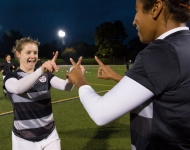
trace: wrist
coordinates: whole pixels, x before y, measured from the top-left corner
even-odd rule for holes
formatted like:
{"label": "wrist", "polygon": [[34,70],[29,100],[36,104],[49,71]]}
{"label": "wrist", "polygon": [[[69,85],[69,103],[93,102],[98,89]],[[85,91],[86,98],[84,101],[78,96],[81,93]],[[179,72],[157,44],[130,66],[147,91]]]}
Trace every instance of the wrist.
{"label": "wrist", "polygon": [[118,74],[115,74],[113,80],[116,80],[114,81],[118,82],[124,77]]}
{"label": "wrist", "polygon": [[88,82],[85,80],[81,80],[76,83],[76,87],[79,88],[84,85],[88,85]]}

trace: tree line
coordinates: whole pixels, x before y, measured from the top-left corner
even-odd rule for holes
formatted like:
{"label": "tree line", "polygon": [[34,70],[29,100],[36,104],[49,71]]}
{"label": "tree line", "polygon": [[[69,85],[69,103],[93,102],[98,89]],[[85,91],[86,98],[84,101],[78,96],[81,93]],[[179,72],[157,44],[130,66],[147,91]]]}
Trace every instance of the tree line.
{"label": "tree line", "polygon": [[[139,52],[146,47],[146,45],[141,43],[138,37],[134,38],[131,40],[126,44],[124,42],[128,36],[128,35],[125,28],[123,24],[120,20],[118,20],[113,22],[105,22],[101,24],[97,27],[95,28],[94,39],[95,43],[94,45],[90,45],[87,43],[83,41],[76,41],[62,47],[62,48],[58,47],[58,41],[56,40],[51,41],[53,42],[43,44],[39,46],[39,58],[44,58],[48,59],[52,58],[53,54],[55,51],[59,51],[59,57],[63,59],[64,59],[65,62],[69,62],[69,58],[72,58],[76,60],[81,56],[85,58],[92,58],[96,55],[100,57],[100,58],[104,58],[113,59],[113,58],[118,59],[125,57],[125,61],[130,60],[134,61],[135,58],[138,53]],[[7,54],[11,54],[13,57],[12,48],[15,44],[15,41],[22,38],[23,37],[19,30],[18,31],[10,30],[5,32],[2,36],[0,40],[0,58],[5,58],[3,57]]]}

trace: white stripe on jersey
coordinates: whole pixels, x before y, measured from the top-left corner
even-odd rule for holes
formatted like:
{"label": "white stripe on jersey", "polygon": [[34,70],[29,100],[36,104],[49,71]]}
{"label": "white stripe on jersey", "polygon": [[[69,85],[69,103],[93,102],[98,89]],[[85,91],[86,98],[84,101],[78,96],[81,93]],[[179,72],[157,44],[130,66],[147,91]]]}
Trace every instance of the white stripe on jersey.
{"label": "white stripe on jersey", "polygon": [[22,130],[35,128],[39,128],[45,126],[54,121],[53,118],[53,114],[49,114],[51,115],[42,118],[36,119],[24,120],[20,120],[14,121],[14,125],[17,130]]}
{"label": "white stripe on jersey", "polygon": [[19,95],[15,94],[12,94],[12,98],[14,99],[14,103],[27,102],[32,102],[36,101],[50,98],[51,94],[50,95],[50,91],[46,90],[47,91],[42,91],[30,93],[24,93]]}
{"label": "white stripe on jersey", "polygon": [[147,118],[151,118],[152,120],[153,116],[153,108],[152,99],[150,99],[150,100],[142,104],[131,111],[131,113],[134,113],[140,116]]}

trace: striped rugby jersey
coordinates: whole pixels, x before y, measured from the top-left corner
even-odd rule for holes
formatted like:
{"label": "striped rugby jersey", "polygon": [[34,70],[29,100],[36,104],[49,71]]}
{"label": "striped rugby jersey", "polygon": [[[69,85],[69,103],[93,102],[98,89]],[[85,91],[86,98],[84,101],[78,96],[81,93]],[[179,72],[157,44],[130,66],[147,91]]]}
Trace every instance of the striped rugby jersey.
{"label": "striped rugby jersey", "polygon": [[[50,81],[54,76],[54,74],[48,72],[44,74],[34,83],[32,87],[25,92],[21,94],[16,94],[8,92],[8,97],[9,97],[11,101],[13,106],[14,118],[13,131],[15,135],[21,138],[31,141],[40,141],[48,136],[52,132],[55,127],[54,122],[52,111],[51,97],[50,88]],[[20,69],[17,70],[7,75],[5,81],[10,78],[15,78],[19,80],[20,79],[28,75],[28,74],[24,72]]]}

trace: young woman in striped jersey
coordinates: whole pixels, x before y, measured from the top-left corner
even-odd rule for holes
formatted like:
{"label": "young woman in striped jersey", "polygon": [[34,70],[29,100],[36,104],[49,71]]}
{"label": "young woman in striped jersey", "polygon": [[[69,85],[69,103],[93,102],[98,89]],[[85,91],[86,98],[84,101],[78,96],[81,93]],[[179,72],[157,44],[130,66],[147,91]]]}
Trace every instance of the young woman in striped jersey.
{"label": "young woman in striped jersey", "polygon": [[61,150],[60,144],[60,140],[57,132],[54,120],[52,110],[51,97],[50,88],[52,87],[61,90],[65,90],[70,91],[74,85],[65,80],[57,77],[53,74],[54,71],[58,71],[59,68],[57,67],[55,62],[58,56],[58,52],[56,52],[52,60],[49,60],[43,63],[41,67],[35,70],[35,65],[38,60],[38,47],[40,43],[36,40],[29,38],[23,38],[16,41],[16,45],[13,47],[13,51],[18,59],[20,64],[19,69],[14,72],[7,75],[4,80],[8,95],[11,101],[13,106],[14,118],[12,136],[12,149],[15,150]]}
{"label": "young woman in striped jersey", "polygon": [[[134,63],[124,77],[120,76],[109,69],[96,58],[100,66],[98,73],[98,78],[113,79],[119,83],[103,96],[99,96],[88,83],[81,72],[79,68],[71,58],[71,61],[75,68],[69,73],[67,75],[72,82],[79,88],[79,95],[81,101],[91,118],[99,125],[104,125],[128,112],[133,112],[131,128],[133,150],[190,150],[190,66],[190,32],[187,24],[190,20],[190,0],[136,0],[136,14],[133,23],[138,31],[138,35],[141,41],[149,45],[138,54]],[[147,104],[143,106],[142,104]]]}

